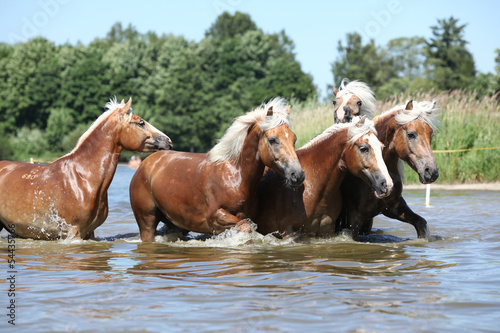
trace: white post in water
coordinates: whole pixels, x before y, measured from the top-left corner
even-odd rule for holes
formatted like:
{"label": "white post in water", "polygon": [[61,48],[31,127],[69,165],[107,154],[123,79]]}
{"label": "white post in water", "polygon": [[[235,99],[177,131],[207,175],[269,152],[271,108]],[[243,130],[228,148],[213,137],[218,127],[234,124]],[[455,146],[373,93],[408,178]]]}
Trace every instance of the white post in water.
{"label": "white post in water", "polygon": [[425,201],[426,207],[429,207],[430,205],[430,192],[431,186],[430,184],[426,184],[426,203]]}

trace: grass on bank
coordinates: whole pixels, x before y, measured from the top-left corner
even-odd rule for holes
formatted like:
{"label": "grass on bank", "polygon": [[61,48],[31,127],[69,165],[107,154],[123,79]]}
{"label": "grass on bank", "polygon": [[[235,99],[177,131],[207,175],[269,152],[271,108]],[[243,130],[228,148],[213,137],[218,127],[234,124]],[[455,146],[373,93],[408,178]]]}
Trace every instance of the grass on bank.
{"label": "grass on bank", "polygon": [[[436,183],[458,183],[491,182],[500,180],[500,149],[484,150],[474,150],[480,148],[500,147],[500,115],[499,102],[496,97],[485,96],[478,98],[476,92],[460,91],[442,92],[438,94],[424,93],[413,96],[402,95],[396,96],[377,102],[377,112],[375,116],[399,104],[403,104],[410,98],[416,101],[431,100],[435,98],[440,109],[438,116],[441,124],[433,139],[432,146],[434,150],[443,150],[470,149],[465,152],[435,153],[435,157],[440,170],[440,176]],[[292,117],[293,129],[298,138],[296,147],[300,147],[333,123],[333,108],[330,102],[322,104],[314,101],[309,101],[302,103],[292,103]],[[418,175],[406,165],[405,167],[406,179],[407,183],[418,183]]]}

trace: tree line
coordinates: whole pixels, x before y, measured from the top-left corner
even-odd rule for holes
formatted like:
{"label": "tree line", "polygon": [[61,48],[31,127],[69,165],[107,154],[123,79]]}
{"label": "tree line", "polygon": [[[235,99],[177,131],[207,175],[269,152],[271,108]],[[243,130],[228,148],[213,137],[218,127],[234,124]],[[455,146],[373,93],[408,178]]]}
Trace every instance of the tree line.
{"label": "tree line", "polygon": [[[140,33],[132,26],[124,27],[119,23],[114,24],[104,38],[97,38],[87,45],[57,45],[41,37],[13,45],[0,43],[0,159],[25,159],[31,156],[45,156],[70,151],[79,137],[102,112],[104,103],[115,94],[120,99],[132,96],[135,111],[174,139],[175,150],[208,151],[234,118],[274,96],[282,96],[299,102],[317,98],[317,90],[310,75],[304,72],[296,58],[293,41],[283,32],[267,34],[260,30],[246,13],[222,13],[207,30],[201,42],[190,41],[181,36],[166,34],[160,36],[153,32]],[[364,45],[359,33],[348,34],[346,46],[339,40],[340,56],[331,65],[336,84],[344,77],[363,80],[374,88],[379,99],[403,91],[438,89],[443,90],[469,88],[492,94],[500,89],[500,50],[497,50],[497,74],[476,73],[472,56],[467,50],[463,35],[464,25],[459,26],[456,19],[438,20],[438,26],[432,27],[435,38],[428,40],[419,37],[395,39],[385,47],[377,47],[373,40]]]}

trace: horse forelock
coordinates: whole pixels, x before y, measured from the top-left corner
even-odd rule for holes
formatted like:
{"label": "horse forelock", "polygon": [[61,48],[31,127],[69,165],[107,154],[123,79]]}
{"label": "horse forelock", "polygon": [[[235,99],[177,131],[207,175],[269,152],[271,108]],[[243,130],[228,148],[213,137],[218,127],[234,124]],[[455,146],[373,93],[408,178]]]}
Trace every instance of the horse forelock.
{"label": "horse forelock", "polygon": [[377,136],[377,132],[375,128],[374,122],[371,120],[366,119],[364,123],[365,124],[359,125],[356,123],[358,121],[353,121],[353,122],[349,128],[348,137],[349,135],[349,141],[352,145],[353,144],[360,138],[370,132],[374,133],[376,137]]}
{"label": "horse forelock", "polygon": [[360,115],[369,115],[375,112],[375,101],[376,103],[375,95],[369,85],[365,83],[358,80],[352,81],[350,83],[348,79],[344,78],[341,82],[340,88],[336,96],[337,97],[342,97],[350,93],[357,96],[362,102]]}
{"label": "horse forelock", "polygon": [[[395,120],[398,125],[403,125],[412,121],[418,119],[426,123],[434,130],[438,129],[439,123],[437,116],[437,111],[440,109],[436,106],[434,101],[425,101],[417,102],[413,101],[413,110],[405,110],[406,104],[397,106],[386,112],[398,112],[395,116]],[[399,112],[401,110],[405,111]]]}
{"label": "horse forelock", "polygon": [[[237,161],[241,153],[245,139],[251,126],[257,124],[264,132],[270,129],[286,124],[290,127],[290,119],[287,110],[288,102],[282,97],[272,98],[268,103],[262,105],[255,109],[243,115],[236,118],[220,140],[209,152],[209,158],[212,163],[222,162],[228,160]],[[274,115],[267,117],[267,112],[272,106]]]}

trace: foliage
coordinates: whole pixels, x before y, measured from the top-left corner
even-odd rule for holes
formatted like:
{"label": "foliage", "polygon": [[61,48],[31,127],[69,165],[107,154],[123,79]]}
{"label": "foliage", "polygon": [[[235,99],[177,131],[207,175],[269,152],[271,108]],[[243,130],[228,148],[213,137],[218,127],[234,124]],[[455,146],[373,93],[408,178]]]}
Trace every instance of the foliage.
{"label": "foliage", "polygon": [[438,25],[431,27],[434,37],[428,41],[426,51],[428,55],[427,62],[431,68],[431,72],[430,76],[441,90],[447,90],[465,88],[469,86],[473,80],[476,72],[474,62],[472,55],[466,48],[467,41],[465,41],[463,37],[466,24],[458,26],[458,20],[452,17],[448,19],[438,20]]}
{"label": "foliage", "polygon": [[295,57],[293,43],[283,31],[276,34],[267,34],[260,30],[246,13],[222,14],[206,32],[206,37],[198,43],[186,40],[183,36],[166,35],[158,36],[154,32],[140,33],[130,24],[125,28],[119,23],[114,24],[105,38],[96,39],[86,46],[81,44],[57,46],[42,37],[14,45],[0,43],[0,130],[3,134],[2,157],[9,154],[11,145],[13,154],[5,157],[25,159],[44,150],[31,148],[19,149],[18,144],[29,131],[43,137],[39,145],[55,154],[68,149],[67,135],[73,135],[77,123],[87,127],[103,112],[103,105],[112,97],[124,98],[133,97],[135,111],[173,138],[176,150],[208,151],[234,118],[274,96],[293,97],[302,100],[317,93],[311,77],[303,72]]}

